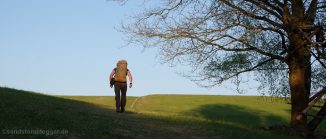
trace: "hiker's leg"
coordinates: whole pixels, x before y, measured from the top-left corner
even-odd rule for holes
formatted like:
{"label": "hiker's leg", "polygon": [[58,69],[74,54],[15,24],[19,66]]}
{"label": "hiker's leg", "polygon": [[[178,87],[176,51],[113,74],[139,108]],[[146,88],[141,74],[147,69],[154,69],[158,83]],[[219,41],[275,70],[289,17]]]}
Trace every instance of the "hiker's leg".
{"label": "hiker's leg", "polygon": [[124,112],[126,103],[126,98],[127,88],[127,84],[125,83],[123,84],[121,84],[121,111]]}
{"label": "hiker's leg", "polygon": [[120,111],[120,91],[121,89],[119,83],[116,82],[114,85],[115,95],[116,107],[116,111]]}

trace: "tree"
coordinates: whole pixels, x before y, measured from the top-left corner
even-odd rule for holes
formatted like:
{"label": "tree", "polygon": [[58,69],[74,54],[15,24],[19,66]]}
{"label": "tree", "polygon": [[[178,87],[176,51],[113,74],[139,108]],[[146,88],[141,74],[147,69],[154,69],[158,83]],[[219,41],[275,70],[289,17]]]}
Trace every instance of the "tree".
{"label": "tree", "polygon": [[173,64],[182,63],[192,66],[191,79],[204,86],[214,86],[220,84],[224,81],[230,79],[238,83],[242,82],[245,76],[249,76],[256,79],[262,83],[260,89],[274,95],[291,96],[291,127],[306,134],[312,133],[314,129],[309,127],[306,114],[301,118],[297,118],[307,106],[309,102],[309,97],[322,88],[326,82],[326,67],[323,67],[325,60],[326,51],[324,30],[326,19],[326,0],[165,0],[160,3],[151,5],[152,7],[135,16],[134,21],[121,27],[122,31],[130,35],[130,41],[134,43],[139,43],[146,48],[149,47],[157,47],[160,49],[162,61]]}

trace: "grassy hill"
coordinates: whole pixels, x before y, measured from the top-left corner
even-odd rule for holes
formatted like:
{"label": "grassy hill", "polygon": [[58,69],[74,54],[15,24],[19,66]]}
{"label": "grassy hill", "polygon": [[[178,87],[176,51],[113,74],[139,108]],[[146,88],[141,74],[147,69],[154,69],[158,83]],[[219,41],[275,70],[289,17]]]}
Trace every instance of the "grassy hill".
{"label": "grassy hill", "polygon": [[[29,138],[68,138],[72,139],[109,138],[130,138],[141,139],[145,138],[172,139],[176,138],[187,139],[197,139],[201,138],[214,139],[234,139],[275,138],[279,139],[296,138],[279,132],[269,131],[262,130],[262,127],[279,124],[288,124],[290,107],[282,101],[270,101],[270,98],[254,97],[190,95],[152,95],[138,98],[134,97],[128,97],[126,109],[127,113],[116,113],[114,110],[114,97],[108,96],[51,96],[30,92],[5,88],[0,88],[0,108],[1,112],[0,117],[0,138],[20,138],[24,139]],[[326,125],[324,120],[323,125],[317,130],[321,131],[325,131]],[[27,134],[21,132],[34,132]]]}

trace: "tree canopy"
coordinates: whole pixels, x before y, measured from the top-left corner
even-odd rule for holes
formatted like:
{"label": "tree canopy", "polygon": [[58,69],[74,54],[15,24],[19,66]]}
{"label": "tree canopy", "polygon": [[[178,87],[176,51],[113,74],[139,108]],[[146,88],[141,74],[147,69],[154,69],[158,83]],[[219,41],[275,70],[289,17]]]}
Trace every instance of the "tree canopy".
{"label": "tree canopy", "polygon": [[[228,79],[241,80],[241,75],[249,76],[242,74],[248,72],[254,72],[255,78],[262,83],[261,89],[274,95],[288,96],[290,91],[288,84],[288,68],[285,62],[290,54],[289,49],[291,46],[288,30],[292,29],[291,24],[297,24],[297,32],[302,32],[303,36],[310,41],[315,41],[313,37],[325,23],[325,1],[282,1],[276,0],[272,1],[242,0],[222,0],[218,1],[206,0],[165,0],[155,7],[153,7],[135,16],[135,20],[130,24],[125,24],[121,29],[130,35],[130,41],[139,43],[145,47],[160,47],[161,61],[173,64],[181,62],[191,66],[193,70],[190,78],[203,86],[214,86],[219,84]],[[320,89],[325,83],[325,70],[313,57],[312,62],[312,86],[314,90]],[[312,51],[316,53],[325,49],[320,47],[312,47]]]}
{"label": "tree canopy", "polygon": [[261,82],[260,90],[267,93],[274,95],[291,97],[291,126],[301,131],[308,132],[306,117],[301,120],[295,119],[308,104],[310,96],[326,85],[326,68],[324,63],[326,62],[325,30],[326,26],[326,0],[164,0],[158,3],[152,4],[136,15],[132,22],[122,25],[121,30],[129,35],[129,42],[141,44],[144,48],[153,47],[158,47],[160,52],[161,61],[173,64],[183,63],[191,67],[190,78],[203,86],[214,86],[220,84],[224,81],[231,79],[236,83],[239,83],[250,76]]}

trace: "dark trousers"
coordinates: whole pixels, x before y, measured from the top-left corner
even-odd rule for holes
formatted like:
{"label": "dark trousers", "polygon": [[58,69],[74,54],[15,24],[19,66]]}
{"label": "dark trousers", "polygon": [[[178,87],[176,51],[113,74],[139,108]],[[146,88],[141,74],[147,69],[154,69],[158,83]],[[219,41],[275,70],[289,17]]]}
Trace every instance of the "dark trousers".
{"label": "dark trousers", "polygon": [[[126,101],[127,84],[128,83],[115,82],[114,87],[115,92],[116,108],[119,109],[120,109],[121,106],[121,110],[124,110],[125,109]],[[121,96],[120,94],[121,92]]]}

